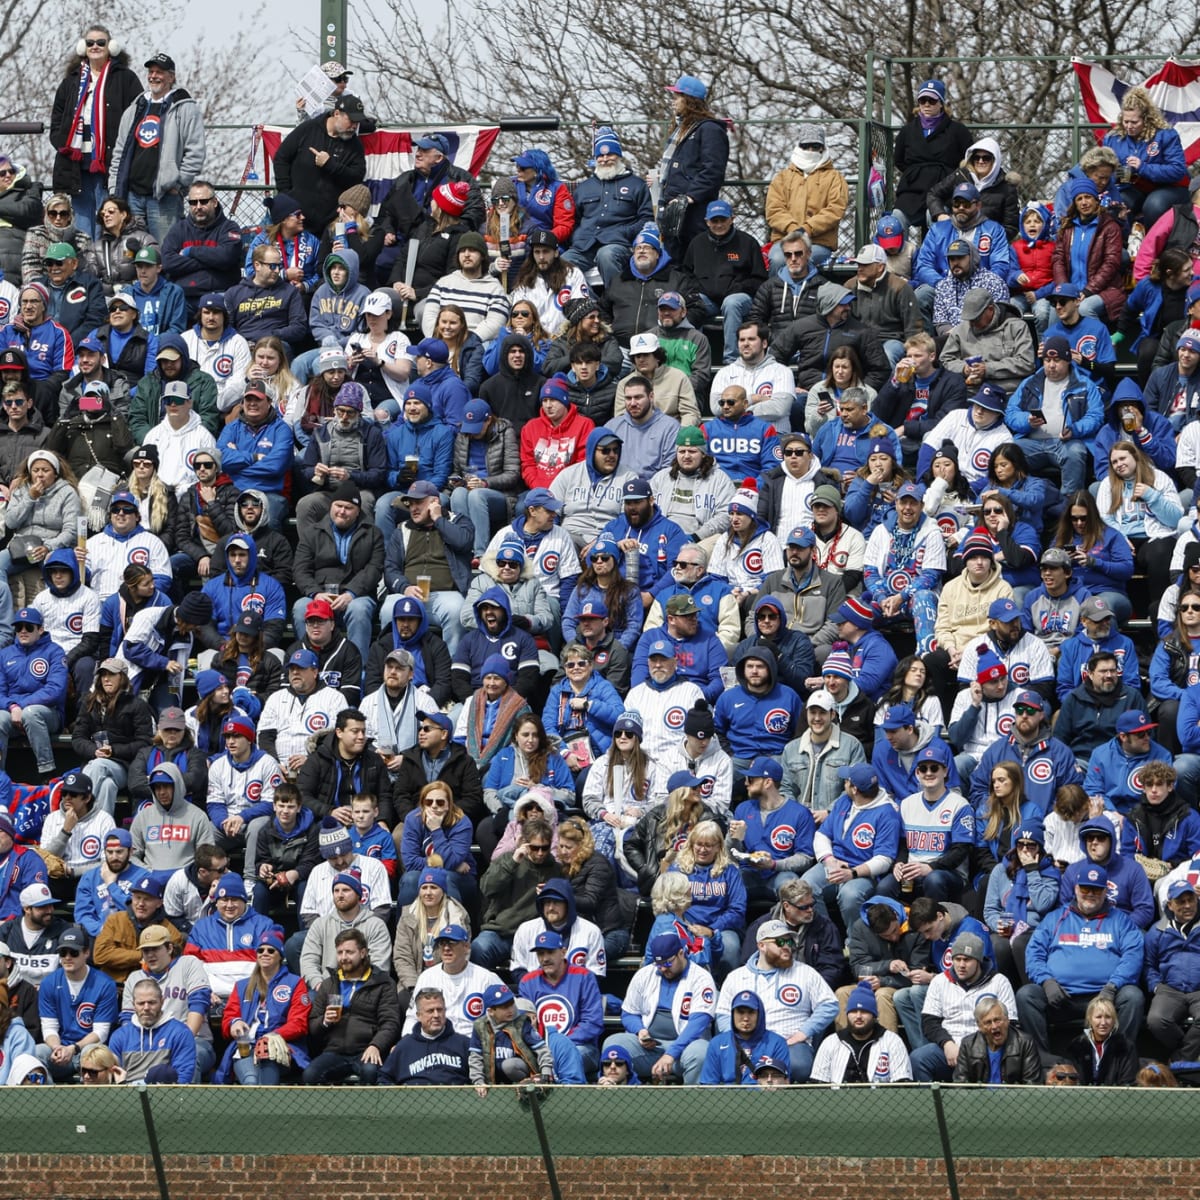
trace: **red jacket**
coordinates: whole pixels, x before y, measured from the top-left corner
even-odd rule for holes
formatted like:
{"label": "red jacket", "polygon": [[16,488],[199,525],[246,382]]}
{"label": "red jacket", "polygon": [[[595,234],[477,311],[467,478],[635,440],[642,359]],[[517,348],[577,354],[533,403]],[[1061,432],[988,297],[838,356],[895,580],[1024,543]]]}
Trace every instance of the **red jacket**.
{"label": "red jacket", "polygon": [[1053,279],[1052,261],[1056,244],[1045,237],[1031,244],[1025,237],[1020,237],[1011,244],[1021,271],[1030,279],[1029,285],[1014,285],[1014,290],[1035,291],[1052,283]]}
{"label": "red jacket", "polygon": [[[1088,251],[1086,295],[1098,294],[1103,299],[1109,321],[1116,322],[1124,310],[1126,294],[1123,288],[1122,237],[1120,225],[1102,209],[1099,216],[1099,227]],[[1053,255],[1053,275],[1055,284],[1068,282],[1070,277],[1071,244],[1075,227],[1071,221],[1064,221],[1058,232]]]}
{"label": "red jacket", "polygon": [[584,459],[587,439],[595,427],[594,422],[580,414],[576,406],[571,404],[562,422],[556,428],[541,414],[526,423],[522,429],[520,440],[521,477],[529,488],[543,487],[548,488],[554,479],[563,469]]}

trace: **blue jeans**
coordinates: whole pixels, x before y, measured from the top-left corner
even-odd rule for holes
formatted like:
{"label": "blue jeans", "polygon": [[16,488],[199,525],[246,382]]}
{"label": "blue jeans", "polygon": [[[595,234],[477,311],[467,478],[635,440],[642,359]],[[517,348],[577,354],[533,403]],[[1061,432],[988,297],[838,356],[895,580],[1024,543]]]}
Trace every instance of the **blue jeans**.
{"label": "blue jeans", "polygon": [[92,781],[95,795],[95,807],[106,811],[110,816],[114,815],[116,798],[119,791],[125,788],[127,781],[127,769],[122,763],[112,758],[93,758],[83,769],[83,774]]}
{"label": "blue jeans", "polygon": [[[373,597],[359,596],[354,598],[346,609],[340,615],[340,623],[344,626],[348,640],[359,650],[365,665],[374,635],[374,622],[377,606]],[[310,601],[310,597],[302,597],[293,606],[293,623],[296,629],[304,629],[305,611]]]}
{"label": "blue jeans", "polygon": [[1084,489],[1087,485],[1091,465],[1091,461],[1085,441],[1074,437],[1065,441],[1053,438],[1041,439],[1022,437],[1017,439],[1017,443],[1025,454],[1030,475],[1042,475],[1049,467],[1057,467],[1061,474],[1061,491],[1066,494]]}
{"label": "blue jeans", "polygon": [[[440,627],[443,639],[452,658],[465,631],[459,618],[466,598],[458,591],[433,592],[424,605],[430,621]],[[390,626],[393,609],[401,596],[397,594],[388,596],[380,606],[380,627],[385,630]]]}
{"label": "blue jeans", "polygon": [[233,1073],[239,1084],[243,1086],[279,1086],[284,1076],[284,1069],[277,1063],[271,1060],[258,1061],[251,1055],[245,1058],[234,1057],[232,1061]]}
{"label": "blue jeans", "polygon": [[1131,184],[1119,187],[1122,200],[1130,209],[1131,220],[1139,220],[1148,231],[1158,219],[1172,207],[1188,201],[1188,189],[1184,187],[1160,187],[1147,194]]}
{"label": "blue jeans", "polygon": [[612,243],[599,247],[591,253],[570,249],[562,253],[563,260],[578,266],[585,274],[593,265],[600,273],[605,288],[609,287],[612,281],[628,263],[631,253],[631,247],[624,243]]}
{"label": "blue jeans", "polygon": [[495,931],[485,930],[477,935],[471,945],[470,961],[481,967],[494,971],[503,963],[507,961],[511,953],[512,943],[511,939]]}
{"label": "blue jeans", "polygon": [[130,192],[127,198],[133,216],[141,218],[161,246],[167,232],[182,216],[183,198],[179,192],[170,193],[157,200],[152,196],[141,196]]}
{"label": "blue jeans", "polygon": [[929,1044],[923,1032],[921,1016],[924,1001],[928,991],[928,985],[914,985],[896,991],[893,997],[893,1002],[911,1048],[914,1051]]}
{"label": "blue jeans", "polygon": [[[21,721],[30,746],[34,753],[38,771],[43,774],[55,773],[56,767],[51,739],[63,726],[58,711],[43,705],[30,705],[21,709]],[[13,718],[6,709],[0,712],[0,768],[5,767],[9,742],[13,727]]]}
{"label": "blue jeans", "polygon": [[358,1076],[362,1086],[372,1086],[377,1083],[380,1066],[364,1062],[357,1055],[344,1055],[328,1051],[314,1057],[303,1073],[303,1080],[306,1085],[311,1086],[338,1082],[353,1074]]}
{"label": "blue jeans", "polygon": [[508,498],[502,493],[487,487],[472,489],[457,487],[451,494],[451,509],[455,514],[469,517],[474,527],[474,555],[480,558],[490,542],[492,531],[508,523]]}
{"label": "blue jeans", "polygon": [[839,885],[828,884],[824,865],[818,863],[803,875],[803,880],[809,884],[813,891],[814,903],[818,912],[828,918],[830,905],[836,903],[845,929],[849,930],[859,917],[862,906],[876,891],[876,881],[872,878],[856,878]]}
{"label": "blue jeans", "polygon": [[728,364],[738,360],[737,331],[739,326],[747,320],[753,301],[753,296],[746,293],[735,293],[725,297],[719,304],[703,294],[699,299],[699,308],[692,320],[697,326],[714,318],[719,310],[723,326],[723,363]]}
{"label": "blue jeans", "polygon": [[95,240],[103,230],[98,228],[97,211],[108,193],[107,180],[107,173],[99,174],[91,172],[81,163],[81,185],[79,193],[72,198],[72,203],[76,228]]}

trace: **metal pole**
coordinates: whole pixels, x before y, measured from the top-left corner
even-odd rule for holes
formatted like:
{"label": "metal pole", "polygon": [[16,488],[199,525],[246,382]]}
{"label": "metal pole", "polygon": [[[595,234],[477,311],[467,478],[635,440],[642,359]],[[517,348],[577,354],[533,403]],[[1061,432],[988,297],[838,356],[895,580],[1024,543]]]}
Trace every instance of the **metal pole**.
{"label": "metal pole", "polygon": [[947,1183],[951,1200],[960,1200],[956,1173],[944,1111],[941,1084],[934,1082],[931,1086],[932,1097],[935,1109],[947,1176]]}
{"label": "metal pole", "polygon": [[338,61],[345,65],[347,61],[347,48],[346,37],[348,0],[321,0],[320,7],[319,56],[322,62]]}
{"label": "metal pole", "polygon": [[146,1085],[144,1081],[137,1085],[160,1194],[162,1200],[170,1200],[169,1190]]}
{"label": "metal pole", "polygon": [[553,1200],[563,1200],[556,1173],[553,1157],[540,1110],[540,1103],[538,1089],[535,1085],[526,1085],[523,1089],[523,1096],[528,1101],[541,1149],[550,1189]]}

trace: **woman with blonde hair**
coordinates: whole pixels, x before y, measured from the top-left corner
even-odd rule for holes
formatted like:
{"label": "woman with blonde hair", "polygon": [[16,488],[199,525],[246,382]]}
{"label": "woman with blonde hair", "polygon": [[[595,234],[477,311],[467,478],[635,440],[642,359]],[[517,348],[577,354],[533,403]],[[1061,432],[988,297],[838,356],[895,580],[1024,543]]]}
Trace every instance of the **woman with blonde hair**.
{"label": "woman with blonde hair", "polygon": [[1135,570],[1147,577],[1149,598],[1159,598],[1170,584],[1170,565],[1176,542],[1176,528],[1184,513],[1175,484],[1167,474],[1155,466],[1138,445],[1131,441],[1121,440],[1113,444],[1109,451],[1108,488],[1101,486],[1100,509],[1104,522],[1125,537],[1133,549]]}
{"label": "woman with blonde hair", "polygon": [[1098,995],[1089,1002],[1085,1012],[1083,1032],[1071,1041],[1066,1054],[1078,1067],[1080,1086],[1132,1086],[1135,1082],[1140,1063],[1136,1045],[1119,1030],[1117,1009],[1114,1002],[1106,997]]}
{"label": "woman with blonde hair", "polygon": [[1188,174],[1185,156],[1179,135],[1168,123],[1144,86],[1133,86],[1122,96],[1119,120],[1105,136],[1103,144],[1114,151],[1119,161],[1118,176],[1120,192],[1132,219],[1141,223],[1146,230],[1173,207],[1188,201]]}
{"label": "woman with blonde hair", "polygon": [[626,834],[620,848],[630,873],[636,877],[638,889],[643,896],[648,896],[656,879],[670,868],[692,829],[702,821],[715,819],[715,813],[707,806],[700,792],[701,781],[687,770],[679,770],[667,780],[667,800],[646,812]]}
{"label": "woman with blonde hair", "polygon": [[440,780],[433,780],[422,787],[418,795],[418,805],[404,819],[399,851],[403,873],[399,884],[398,904],[405,907],[417,898],[422,873],[429,867],[445,868],[447,893],[470,909],[478,898],[474,858],[471,852],[472,836],[471,822],[456,803],[450,785]]}
{"label": "woman with blonde hair", "polygon": [[684,923],[691,936],[711,939],[714,952],[714,976],[719,982],[740,963],[741,933],[745,930],[747,897],[740,869],[729,858],[721,828],[715,820],[702,820],[691,829],[670,870],[686,876],[691,886],[692,901],[684,914]]}
{"label": "woman with blonde hair", "polygon": [[556,856],[574,894],[577,913],[598,926],[603,936],[608,962],[614,962],[628,949],[630,942],[629,927],[636,910],[629,892],[628,916],[624,914],[613,866],[609,859],[598,851],[587,821],[580,816],[568,816],[559,824]]}
{"label": "woman with blonde hair", "polygon": [[127,489],[137,498],[142,528],[151,532],[163,540],[169,552],[174,549],[172,530],[174,525],[177,502],[175,491],[165,485],[158,473],[159,454],[157,445],[149,443],[137,447],[133,453]]}
{"label": "woman with blonde hair", "polygon": [[[256,340],[246,379],[247,384],[256,383],[263,387],[279,415],[294,429],[303,412],[307,396],[307,388],[291,373],[287,350],[282,340],[272,334]],[[240,405],[234,407],[226,416],[226,423],[240,416]]]}
{"label": "woman with blonde hair", "polygon": [[124,1082],[126,1074],[115,1054],[104,1044],[94,1043],[85,1047],[80,1055],[80,1073],[82,1085],[118,1085]]}

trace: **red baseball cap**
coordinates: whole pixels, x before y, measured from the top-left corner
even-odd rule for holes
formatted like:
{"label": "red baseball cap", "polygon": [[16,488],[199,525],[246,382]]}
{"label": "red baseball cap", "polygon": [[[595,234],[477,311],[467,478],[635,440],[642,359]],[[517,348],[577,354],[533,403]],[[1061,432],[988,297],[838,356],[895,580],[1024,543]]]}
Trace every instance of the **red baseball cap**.
{"label": "red baseball cap", "polygon": [[307,606],[305,612],[305,619],[316,618],[327,620],[333,620],[335,615],[331,605],[328,601],[321,599],[313,599]]}

